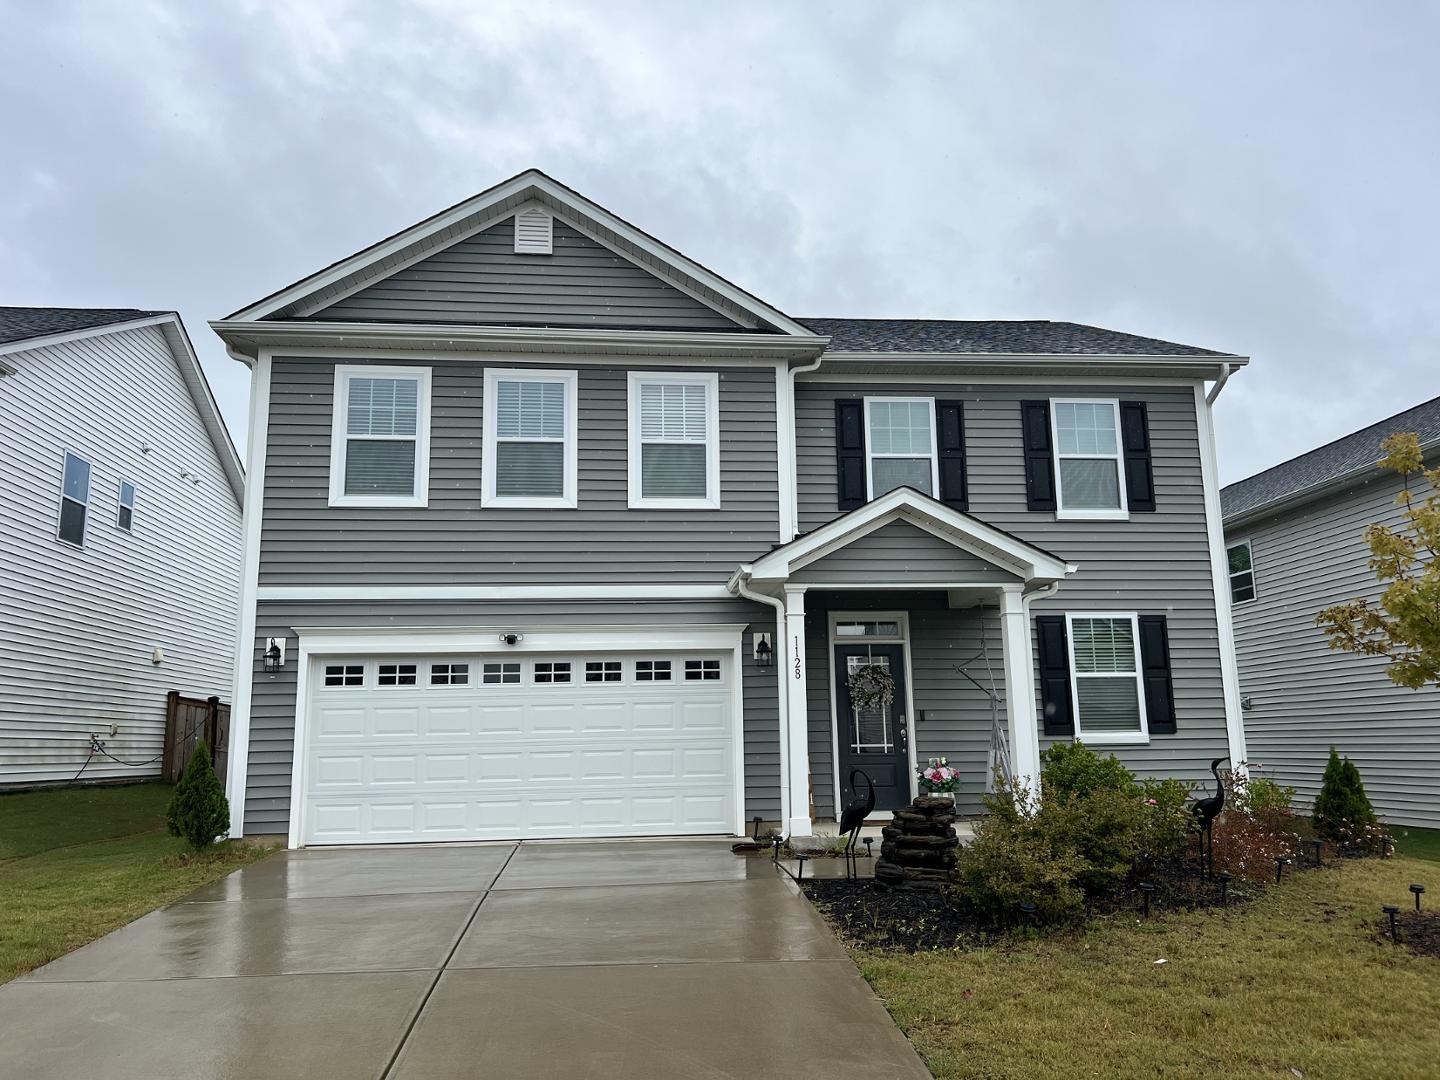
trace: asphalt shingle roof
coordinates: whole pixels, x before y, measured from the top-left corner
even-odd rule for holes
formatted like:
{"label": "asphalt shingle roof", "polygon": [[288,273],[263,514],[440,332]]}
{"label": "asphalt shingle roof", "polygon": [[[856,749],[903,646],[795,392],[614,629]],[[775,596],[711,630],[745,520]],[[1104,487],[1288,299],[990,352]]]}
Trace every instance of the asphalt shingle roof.
{"label": "asphalt shingle roof", "polygon": [[1401,432],[1416,432],[1423,446],[1440,440],[1440,396],[1224,488],[1221,493],[1223,518],[1231,519],[1319,485],[1367,470],[1381,458],[1380,443],[1390,435]]}
{"label": "asphalt shingle roof", "polygon": [[0,307],[0,344],[120,323],[167,314],[167,312],[130,309],[54,308],[42,307]]}
{"label": "asphalt shingle roof", "polygon": [[1074,323],[1041,320],[1019,321],[970,321],[919,319],[860,319],[805,317],[797,320],[818,334],[832,336],[828,350],[846,352],[967,353],[984,354],[1199,356],[1227,356],[1231,354]]}

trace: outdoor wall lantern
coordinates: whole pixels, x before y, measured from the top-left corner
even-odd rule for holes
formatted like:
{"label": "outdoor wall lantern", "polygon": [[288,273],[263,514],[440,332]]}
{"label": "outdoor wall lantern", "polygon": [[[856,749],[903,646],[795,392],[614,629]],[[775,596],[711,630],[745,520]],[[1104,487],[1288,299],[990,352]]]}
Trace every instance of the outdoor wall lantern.
{"label": "outdoor wall lantern", "polygon": [[770,634],[766,633],[754,635],[753,658],[758,668],[768,668],[772,666],[774,658],[774,653]]}
{"label": "outdoor wall lantern", "polygon": [[268,673],[274,673],[280,671],[283,667],[285,651],[283,639],[268,638],[267,648],[264,653],[264,670]]}

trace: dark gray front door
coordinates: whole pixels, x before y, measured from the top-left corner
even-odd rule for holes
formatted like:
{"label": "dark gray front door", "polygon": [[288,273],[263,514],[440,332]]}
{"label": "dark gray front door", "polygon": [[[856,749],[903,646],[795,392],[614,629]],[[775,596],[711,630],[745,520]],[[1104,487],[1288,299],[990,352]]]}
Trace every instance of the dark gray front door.
{"label": "dark gray front door", "polygon": [[[874,783],[877,795],[876,811],[899,809],[910,802],[910,787],[906,706],[907,686],[903,647],[898,645],[836,645],[835,650],[835,695],[837,714],[841,795],[837,816],[851,800],[867,793],[864,780],[856,776],[858,791],[851,786],[850,777],[852,769],[862,769]],[[848,681],[851,672],[869,663],[887,669],[895,683],[893,699],[885,709],[857,710],[852,704]]]}

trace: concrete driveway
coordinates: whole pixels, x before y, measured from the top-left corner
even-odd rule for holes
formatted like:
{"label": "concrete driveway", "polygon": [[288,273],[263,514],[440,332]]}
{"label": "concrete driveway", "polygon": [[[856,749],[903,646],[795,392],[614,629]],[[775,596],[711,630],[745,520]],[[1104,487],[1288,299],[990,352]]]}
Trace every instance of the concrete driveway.
{"label": "concrete driveway", "polygon": [[722,843],[667,841],[320,850],[278,853],[0,989],[0,1075],[31,1078],[284,1078],[544,1078],[929,1077],[922,1064],[809,904],[765,860],[739,860]]}

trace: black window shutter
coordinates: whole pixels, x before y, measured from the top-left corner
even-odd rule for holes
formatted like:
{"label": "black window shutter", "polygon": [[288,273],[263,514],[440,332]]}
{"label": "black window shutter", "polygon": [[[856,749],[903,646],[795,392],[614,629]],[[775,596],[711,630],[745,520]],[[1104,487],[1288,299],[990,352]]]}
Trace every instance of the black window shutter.
{"label": "black window shutter", "polygon": [[1166,618],[1160,615],[1140,615],[1138,619],[1142,672],[1149,732],[1153,734],[1173,734],[1177,731]]}
{"label": "black window shutter", "polygon": [[935,405],[937,414],[940,488],[939,499],[947,505],[963,511],[968,509],[968,497],[966,473],[964,420],[963,402],[954,400],[938,400]]}
{"label": "black window shutter", "polygon": [[1022,432],[1024,448],[1027,506],[1031,511],[1055,511],[1056,505],[1049,408],[1048,401],[1021,401]]}
{"label": "black window shutter", "polygon": [[863,401],[859,399],[842,399],[836,401],[836,436],[838,508],[841,512],[860,508],[866,501],[865,457],[866,451],[863,415]]}
{"label": "black window shutter", "polygon": [[1120,402],[1120,420],[1128,505],[1129,510],[1142,512],[1156,510],[1155,501],[1147,409],[1145,402]]}
{"label": "black window shutter", "polygon": [[1072,736],[1074,731],[1066,621],[1064,615],[1042,615],[1035,618],[1038,649],[1037,656],[1039,672],[1044,731],[1046,736]]}

